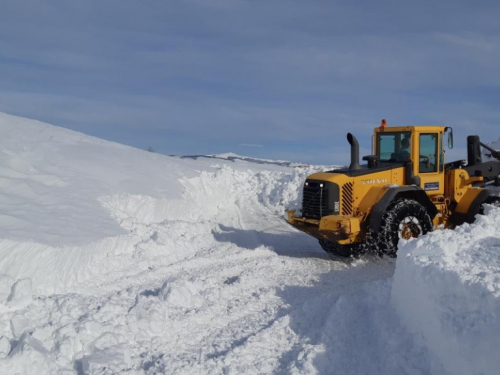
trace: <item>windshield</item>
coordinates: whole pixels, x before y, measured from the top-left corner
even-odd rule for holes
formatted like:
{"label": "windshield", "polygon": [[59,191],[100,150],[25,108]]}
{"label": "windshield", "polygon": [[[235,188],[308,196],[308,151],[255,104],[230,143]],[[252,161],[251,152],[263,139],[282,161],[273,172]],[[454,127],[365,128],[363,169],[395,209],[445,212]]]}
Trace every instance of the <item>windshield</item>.
{"label": "windshield", "polygon": [[378,133],[377,140],[377,155],[381,161],[409,161],[411,153],[411,139],[410,141],[411,133],[409,132],[385,132],[383,133]]}

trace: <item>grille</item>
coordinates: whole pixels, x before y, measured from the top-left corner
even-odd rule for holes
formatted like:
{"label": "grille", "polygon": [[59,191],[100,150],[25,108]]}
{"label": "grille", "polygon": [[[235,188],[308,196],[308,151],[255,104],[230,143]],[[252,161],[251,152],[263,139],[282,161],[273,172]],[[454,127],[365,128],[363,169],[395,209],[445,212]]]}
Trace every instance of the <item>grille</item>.
{"label": "grille", "polygon": [[[304,185],[302,207],[302,211],[303,217],[318,219],[328,214],[328,191],[322,183],[318,182],[306,182],[307,185]],[[319,186],[323,185],[323,187]]]}
{"label": "grille", "polygon": [[353,184],[354,183],[351,182],[344,184],[342,188],[342,215],[352,215],[353,211]]}

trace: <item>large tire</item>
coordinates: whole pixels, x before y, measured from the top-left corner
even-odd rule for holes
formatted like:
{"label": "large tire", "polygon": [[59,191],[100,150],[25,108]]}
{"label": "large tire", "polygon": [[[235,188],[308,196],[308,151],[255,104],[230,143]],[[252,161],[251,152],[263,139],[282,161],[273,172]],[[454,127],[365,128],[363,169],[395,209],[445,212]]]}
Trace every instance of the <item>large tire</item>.
{"label": "large tire", "polygon": [[375,251],[380,255],[387,255],[391,257],[395,257],[397,252],[397,247],[400,239],[408,239],[418,237],[432,230],[432,221],[424,206],[416,201],[409,199],[396,199],[388,208],[382,218],[381,225],[378,233],[369,230],[366,237],[367,249]]}
{"label": "large tire", "polygon": [[357,244],[347,245],[341,245],[325,239],[320,239],[319,242],[320,245],[327,253],[343,257],[356,257],[360,254],[361,250],[361,246]]}

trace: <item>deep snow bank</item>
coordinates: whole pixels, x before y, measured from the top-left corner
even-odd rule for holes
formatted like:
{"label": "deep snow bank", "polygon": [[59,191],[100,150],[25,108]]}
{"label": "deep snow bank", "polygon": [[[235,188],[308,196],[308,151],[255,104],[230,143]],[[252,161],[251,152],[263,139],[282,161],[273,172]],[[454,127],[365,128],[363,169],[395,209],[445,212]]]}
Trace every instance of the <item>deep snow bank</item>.
{"label": "deep snow bank", "polygon": [[0,238],[23,242],[30,241],[51,246],[78,245],[125,233],[98,200],[99,196],[123,193],[148,195],[157,198],[167,195],[171,198],[181,198],[182,187],[178,180],[183,177],[196,175],[193,168],[186,168],[186,164],[172,158],[167,158],[36,121],[0,113],[0,219]]}
{"label": "deep snow bank", "polygon": [[35,121],[0,113],[0,256],[0,272],[15,281],[21,279],[31,279],[35,293],[46,294],[82,290],[73,288],[108,272],[121,273],[144,270],[159,264],[166,264],[187,258],[213,241],[212,231],[218,230],[218,223],[231,227],[241,223],[240,206],[248,204],[247,212],[257,220],[264,215],[277,215],[282,213],[284,204],[291,205],[299,199],[300,188],[305,176],[321,168],[308,166],[295,168],[278,165],[250,163],[242,160],[229,161],[210,158],[196,160],[171,157],[147,152]]}
{"label": "deep snow bank", "polygon": [[471,225],[466,224],[454,230],[435,231],[420,239],[407,242],[399,250],[392,291],[392,300],[401,318],[423,343],[435,357],[433,361],[435,367],[432,373],[453,375],[490,374],[499,374],[500,358],[498,354],[500,343],[500,208],[491,208],[487,216],[478,216],[476,222]]}

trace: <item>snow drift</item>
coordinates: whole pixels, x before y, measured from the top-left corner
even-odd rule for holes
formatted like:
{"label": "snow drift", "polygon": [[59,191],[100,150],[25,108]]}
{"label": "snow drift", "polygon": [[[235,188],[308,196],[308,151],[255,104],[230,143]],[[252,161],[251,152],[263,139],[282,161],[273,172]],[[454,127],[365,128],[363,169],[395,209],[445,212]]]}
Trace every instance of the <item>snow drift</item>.
{"label": "snow drift", "polygon": [[333,258],[324,253],[314,239],[289,227],[282,218],[284,206],[298,206],[302,183],[307,175],[327,168],[225,155],[185,158],[169,157],[127,147],[31,120],[0,114],[0,311],[0,374],[190,374],[194,373],[217,374],[402,374],[491,374],[497,363],[491,351],[498,345],[498,222],[500,212],[493,210],[476,225],[462,227],[456,231],[437,232],[404,245],[403,255],[396,261],[367,256],[357,260]]}
{"label": "snow drift", "polygon": [[496,374],[500,368],[500,359],[497,354],[500,345],[500,241],[500,209],[492,209],[488,216],[479,216],[473,225],[466,224],[454,231],[448,230],[431,233],[423,238],[406,243],[399,252],[392,290],[392,297],[397,310],[410,329],[423,340],[435,357],[436,364],[442,367],[434,368],[434,373],[461,374]]}
{"label": "snow drift", "polygon": [[[0,118],[0,129],[3,135],[0,163],[0,265],[14,279],[31,278],[38,294],[81,290],[69,288],[76,284],[84,285],[88,280],[111,269],[115,272],[124,267],[149,267],[148,259],[140,259],[141,249],[149,239],[148,255],[156,248],[161,247],[164,259],[165,242],[174,242],[173,248],[181,244],[174,238],[189,230],[193,238],[186,239],[186,247],[194,249],[191,242],[195,236],[201,242],[202,234],[209,237],[216,226],[201,223],[213,221],[218,214],[221,224],[234,225],[234,217],[226,212],[236,208],[239,200],[254,199],[257,207],[263,205],[276,214],[284,204],[289,204],[298,198],[298,187],[306,174],[313,172],[314,168],[283,168],[276,165],[266,169],[243,162],[237,165],[218,164],[209,159],[202,161],[185,160],[149,153],[34,121],[30,121],[3,114]],[[170,254],[170,262],[189,255],[189,251],[176,251]]]}

